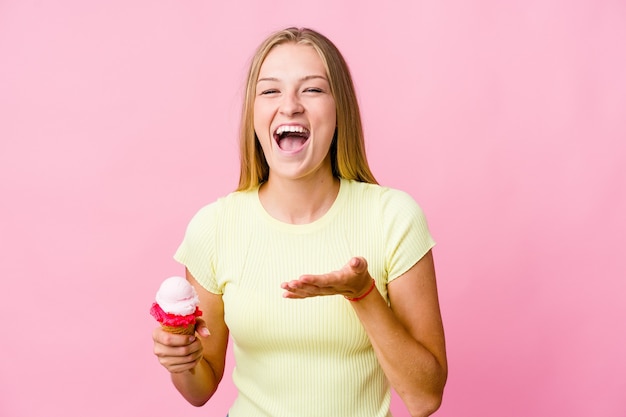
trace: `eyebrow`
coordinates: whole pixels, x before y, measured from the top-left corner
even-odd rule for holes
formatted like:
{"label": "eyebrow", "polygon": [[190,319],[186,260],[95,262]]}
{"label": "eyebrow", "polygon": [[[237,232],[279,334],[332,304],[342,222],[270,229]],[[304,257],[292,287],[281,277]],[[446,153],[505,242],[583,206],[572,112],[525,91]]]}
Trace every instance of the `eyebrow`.
{"label": "eyebrow", "polygon": [[[327,81],[329,80],[324,76],[318,75],[309,75],[304,77],[303,77],[298,81],[307,81],[313,79],[321,79]],[[257,83],[264,81],[276,81],[274,82],[280,81],[278,78],[272,77],[265,77],[257,80]]]}

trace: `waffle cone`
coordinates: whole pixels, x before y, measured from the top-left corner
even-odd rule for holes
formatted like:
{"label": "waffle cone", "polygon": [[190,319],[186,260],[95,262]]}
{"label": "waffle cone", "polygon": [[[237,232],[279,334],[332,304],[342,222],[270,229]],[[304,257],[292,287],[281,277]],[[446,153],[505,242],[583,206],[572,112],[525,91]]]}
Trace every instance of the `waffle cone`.
{"label": "waffle cone", "polygon": [[167,332],[170,333],[174,334],[191,335],[195,334],[195,322],[185,326],[172,326],[162,325],[162,329]]}

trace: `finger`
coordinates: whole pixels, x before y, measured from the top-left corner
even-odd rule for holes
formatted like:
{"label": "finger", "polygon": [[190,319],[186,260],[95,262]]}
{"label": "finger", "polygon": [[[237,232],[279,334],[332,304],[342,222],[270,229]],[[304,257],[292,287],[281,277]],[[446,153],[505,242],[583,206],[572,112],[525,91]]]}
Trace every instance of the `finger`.
{"label": "finger", "polygon": [[296,289],[295,284],[296,286],[297,281],[292,281],[288,282],[285,282],[281,283],[281,288],[287,291],[295,291]]}
{"label": "finger", "polygon": [[295,288],[291,288],[286,285],[284,289],[286,290],[282,297],[295,299],[296,298],[305,298],[338,294],[337,290],[333,286],[325,287],[314,285],[307,284],[301,281],[295,284],[294,283]]}
{"label": "finger", "polygon": [[206,323],[203,319],[197,319],[196,322],[195,330],[200,336],[205,337],[210,336],[210,332]]}
{"label": "finger", "polygon": [[[281,283],[281,288],[291,293],[300,294],[304,292],[307,292],[311,290],[320,286],[318,282],[308,282],[315,278],[303,279],[308,276],[303,276],[297,280],[293,280],[288,282]],[[316,277],[314,276],[309,276],[310,277]]]}
{"label": "finger", "polygon": [[319,288],[333,287],[340,279],[340,271],[335,271],[333,272],[324,274],[316,275],[303,275],[299,277],[299,280],[293,282],[293,287],[298,289],[305,285],[313,286]]}
{"label": "finger", "polygon": [[187,357],[191,360],[201,354],[203,348],[201,343],[197,340],[190,344],[182,346],[173,346],[159,343],[155,343],[153,349],[155,355],[161,358],[183,358]]}
{"label": "finger", "polygon": [[353,271],[354,272],[358,274],[365,272],[367,269],[367,261],[362,257],[354,257],[349,261],[349,265]]}
{"label": "finger", "polygon": [[155,344],[154,349],[154,353],[157,357],[161,365],[168,369],[170,371],[174,370],[183,371],[190,368],[189,364],[192,364],[191,368],[195,367],[195,365],[203,357],[203,350],[202,345],[199,340],[189,345],[182,347],[170,347],[165,345]]}
{"label": "finger", "polygon": [[281,288],[286,291],[284,291],[282,295],[285,298],[303,298],[299,295],[298,294],[297,281],[291,281],[289,282],[285,282],[281,283]]}
{"label": "finger", "polygon": [[154,342],[164,345],[174,347],[185,346],[193,343],[197,338],[193,335],[186,335],[174,334],[164,331],[160,326],[153,331],[153,338]]}
{"label": "finger", "polygon": [[191,373],[195,373],[195,369],[197,365],[197,361],[187,363],[168,366],[163,365],[169,372],[174,373],[182,373],[190,371]]}
{"label": "finger", "polygon": [[162,366],[166,368],[169,372],[176,373],[181,373],[187,371],[193,372],[195,368],[198,364],[202,358],[201,354],[200,356],[193,358],[160,358],[160,362]]}
{"label": "finger", "polygon": [[300,299],[305,298],[305,297],[293,292],[287,291],[286,291],[282,294],[283,298],[296,299]]}

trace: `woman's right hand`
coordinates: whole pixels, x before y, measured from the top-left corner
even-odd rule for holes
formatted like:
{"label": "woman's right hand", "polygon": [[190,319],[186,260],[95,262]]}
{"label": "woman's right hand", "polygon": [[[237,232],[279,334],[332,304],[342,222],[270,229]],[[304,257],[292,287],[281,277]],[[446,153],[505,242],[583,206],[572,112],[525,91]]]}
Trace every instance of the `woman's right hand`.
{"label": "woman's right hand", "polygon": [[[154,349],[153,350],[161,365],[167,369],[170,373],[181,373],[189,370],[193,370],[203,358],[203,346],[201,340],[195,335],[182,335],[169,333],[165,331],[159,325],[153,332]],[[203,337],[209,336],[209,332],[205,322],[201,319],[197,319],[196,328],[196,332]]]}
{"label": "woman's right hand", "polygon": [[186,277],[194,287],[200,299],[199,308],[203,313],[201,318],[197,318],[195,335],[179,335],[167,333],[160,327],[153,330],[154,353],[163,367],[169,371],[174,385],[187,401],[195,406],[201,406],[207,402],[216,391],[224,374],[226,354],[229,335],[228,328],[224,320],[224,307],[222,296],[208,291],[198,283],[187,269]]}

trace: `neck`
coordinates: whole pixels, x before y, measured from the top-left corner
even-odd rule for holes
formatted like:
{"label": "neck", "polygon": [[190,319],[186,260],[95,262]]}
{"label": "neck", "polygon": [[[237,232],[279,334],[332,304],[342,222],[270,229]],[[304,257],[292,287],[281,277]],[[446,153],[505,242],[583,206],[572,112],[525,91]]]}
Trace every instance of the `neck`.
{"label": "neck", "polygon": [[291,180],[280,178],[272,178],[271,172],[268,181],[262,185],[259,191],[259,197],[262,205],[271,216],[283,222],[293,224],[307,224],[319,219],[330,209],[336,198],[339,190],[340,180],[331,175],[319,178]]}

